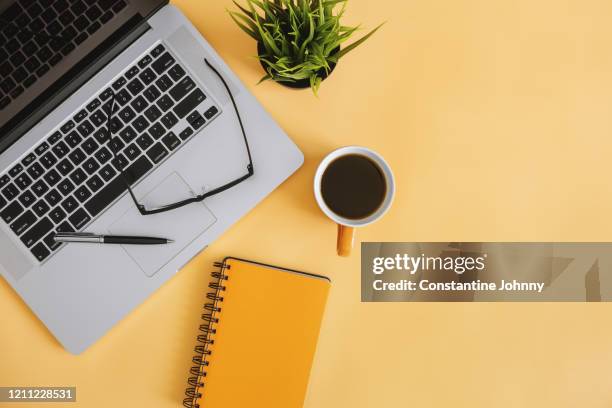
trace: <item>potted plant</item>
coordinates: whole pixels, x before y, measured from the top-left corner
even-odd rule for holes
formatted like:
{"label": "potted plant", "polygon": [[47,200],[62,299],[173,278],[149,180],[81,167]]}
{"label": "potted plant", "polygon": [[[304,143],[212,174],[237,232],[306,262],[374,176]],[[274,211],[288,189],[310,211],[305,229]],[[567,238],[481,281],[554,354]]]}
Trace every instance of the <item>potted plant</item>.
{"label": "potted plant", "polygon": [[239,11],[229,11],[232,18],[241,29],[257,41],[258,58],[266,73],[260,82],[270,79],[292,88],[311,88],[316,94],[322,81],[330,75],[341,58],[364,42],[380,28],[382,24],[358,40],[345,47],[341,45],[350,38],[359,27],[343,26],[341,21],[348,0],[247,0],[246,8],[233,0]]}

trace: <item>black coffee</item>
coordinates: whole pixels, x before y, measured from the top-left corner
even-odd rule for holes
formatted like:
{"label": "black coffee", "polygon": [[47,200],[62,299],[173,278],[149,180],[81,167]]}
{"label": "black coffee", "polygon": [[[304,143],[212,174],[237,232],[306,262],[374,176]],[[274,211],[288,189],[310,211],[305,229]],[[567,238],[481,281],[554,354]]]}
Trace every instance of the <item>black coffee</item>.
{"label": "black coffee", "polygon": [[329,165],[322,176],[321,189],[323,199],[327,206],[336,214],[344,218],[356,220],[366,218],[375,213],[383,204],[387,191],[386,179],[382,171],[377,164],[365,156],[357,154],[352,154],[337,158]]}

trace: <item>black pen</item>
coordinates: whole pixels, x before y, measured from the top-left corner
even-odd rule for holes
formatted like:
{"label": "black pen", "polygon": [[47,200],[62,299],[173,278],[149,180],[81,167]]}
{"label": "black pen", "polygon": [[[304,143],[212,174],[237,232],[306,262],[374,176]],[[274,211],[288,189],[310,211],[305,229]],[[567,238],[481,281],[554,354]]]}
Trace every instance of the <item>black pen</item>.
{"label": "black pen", "polygon": [[174,241],[169,239],[152,237],[126,236],[98,235],[91,233],[80,233],[76,232],[68,233],[58,232],[55,236],[55,241],[59,243],[84,243],[107,244],[136,245],[161,245],[173,243]]}

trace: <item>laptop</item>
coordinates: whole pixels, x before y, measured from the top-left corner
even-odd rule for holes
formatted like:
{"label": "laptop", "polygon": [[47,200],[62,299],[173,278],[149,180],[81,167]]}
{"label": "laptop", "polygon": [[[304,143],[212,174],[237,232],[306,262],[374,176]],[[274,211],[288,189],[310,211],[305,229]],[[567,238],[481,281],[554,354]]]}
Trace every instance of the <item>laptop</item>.
{"label": "laptop", "polygon": [[[0,0],[0,273],[69,353],[79,354],[93,344],[193,258],[255,206],[302,165],[304,156],[207,42],[178,9],[161,0]],[[155,246],[80,244],[58,244],[54,239],[56,232],[87,232],[99,234],[163,237],[173,240],[172,244]],[[244,174],[249,158],[238,117],[241,117],[253,164],[251,177],[205,200],[162,213],[142,215],[126,188],[129,184],[137,201],[148,208],[156,208],[215,190]],[[114,103],[108,112],[110,97]]]}

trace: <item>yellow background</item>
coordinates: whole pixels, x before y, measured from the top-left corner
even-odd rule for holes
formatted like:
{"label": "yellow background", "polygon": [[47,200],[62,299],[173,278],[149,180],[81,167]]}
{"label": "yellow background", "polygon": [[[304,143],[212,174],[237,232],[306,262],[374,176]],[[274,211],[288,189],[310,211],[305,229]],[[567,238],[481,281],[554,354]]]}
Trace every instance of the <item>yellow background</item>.
{"label": "yellow background", "polygon": [[316,165],[330,149],[356,143],[378,150],[392,165],[398,181],[397,201],[383,221],[359,231],[360,241],[540,240],[547,241],[609,241],[612,235],[612,160],[612,3],[605,0],[494,0],[350,1],[346,21],[370,28],[385,20],[389,23],[366,44],[342,61],[316,98],[308,91],[291,91],[273,83],[254,85],[263,73],[253,57],[256,45],[236,28],[225,12],[231,1],[175,1],[304,151],[306,164],[282,186],[87,352],[78,357],[66,353],[3,280],[0,284],[0,385],[76,385],[80,407],[176,407],[181,403],[211,262],[229,254],[329,275],[334,279],[306,403],[306,408],[367,407],[491,407],[610,407],[612,403],[612,305],[600,304],[360,304],[359,251],[350,260],[335,257],[335,226],[319,212],[310,189]]}

